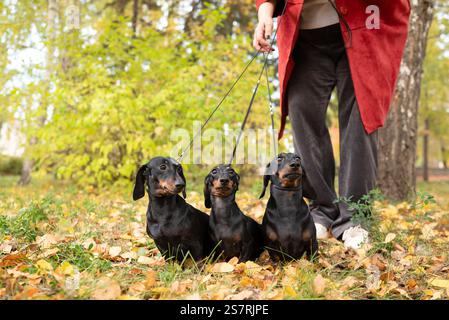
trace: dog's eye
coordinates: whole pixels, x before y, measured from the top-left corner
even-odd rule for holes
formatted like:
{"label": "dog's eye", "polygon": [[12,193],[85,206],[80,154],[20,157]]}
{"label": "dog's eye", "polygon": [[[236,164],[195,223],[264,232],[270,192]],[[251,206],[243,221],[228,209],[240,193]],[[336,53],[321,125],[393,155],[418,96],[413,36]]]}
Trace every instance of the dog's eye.
{"label": "dog's eye", "polygon": [[159,168],[162,170],[166,170],[167,168],[168,167],[164,164],[162,164],[162,166],[161,164]]}
{"label": "dog's eye", "polygon": [[212,172],[212,174],[215,174],[213,175],[217,174],[218,170],[217,169],[213,169]]}

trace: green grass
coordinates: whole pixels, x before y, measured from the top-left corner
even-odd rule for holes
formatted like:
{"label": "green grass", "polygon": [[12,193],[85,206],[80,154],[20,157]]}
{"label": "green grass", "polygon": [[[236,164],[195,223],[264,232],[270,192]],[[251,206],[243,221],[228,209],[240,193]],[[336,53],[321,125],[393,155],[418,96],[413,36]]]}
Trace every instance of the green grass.
{"label": "green grass", "polygon": [[434,196],[436,200],[440,205],[445,206],[445,207],[449,205],[449,181],[433,181],[429,182],[419,181],[417,184],[417,190],[422,192],[426,192]]}
{"label": "green grass", "polygon": [[27,241],[34,241],[38,235],[38,231],[36,227],[36,224],[42,221],[48,220],[47,213],[47,208],[52,199],[46,199],[40,203],[33,202],[29,207],[22,208],[15,217],[10,217],[0,216],[0,236],[10,235],[16,238],[23,238]]}
{"label": "green grass", "polygon": [[56,246],[59,250],[55,256],[51,257],[51,260],[56,267],[58,265],[65,261],[66,261],[78,267],[80,271],[98,271],[103,272],[107,271],[112,268],[111,262],[107,260],[98,258],[96,257],[90,252],[85,249],[80,245],[76,243],[63,243]]}

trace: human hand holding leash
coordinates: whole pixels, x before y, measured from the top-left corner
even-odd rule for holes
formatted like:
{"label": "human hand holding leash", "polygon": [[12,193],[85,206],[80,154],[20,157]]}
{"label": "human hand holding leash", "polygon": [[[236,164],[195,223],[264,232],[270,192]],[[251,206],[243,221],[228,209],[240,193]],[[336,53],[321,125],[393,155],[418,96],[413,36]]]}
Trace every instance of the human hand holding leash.
{"label": "human hand holding leash", "polygon": [[264,3],[259,7],[258,16],[258,21],[259,21],[254,34],[253,45],[256,50],[264,52],[270,52],[274,50],[269,41],[271,37],[273,30],[273,17],[275,6],[275,0],[271,0],[271,1]]}

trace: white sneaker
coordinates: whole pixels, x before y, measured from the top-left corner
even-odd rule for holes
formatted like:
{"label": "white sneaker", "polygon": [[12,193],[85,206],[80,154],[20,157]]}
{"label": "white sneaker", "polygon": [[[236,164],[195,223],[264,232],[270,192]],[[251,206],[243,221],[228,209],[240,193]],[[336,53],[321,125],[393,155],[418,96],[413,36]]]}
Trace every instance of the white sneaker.
{"label": "white sneaker", "polygon": [[364,243],[368,242],[368,238],[369,232],[364,229],[360,226],[355,226],[345,230],[342,236],[342,239],[344,242],[345,247],[355,249],[359,249]]}
{"label": "white sneaker", "polygon": [[322,240],[327,239],[329,238],[329,234],[327,228],[322,225],[318,223],[315,223],[316,233],[317,239]]}

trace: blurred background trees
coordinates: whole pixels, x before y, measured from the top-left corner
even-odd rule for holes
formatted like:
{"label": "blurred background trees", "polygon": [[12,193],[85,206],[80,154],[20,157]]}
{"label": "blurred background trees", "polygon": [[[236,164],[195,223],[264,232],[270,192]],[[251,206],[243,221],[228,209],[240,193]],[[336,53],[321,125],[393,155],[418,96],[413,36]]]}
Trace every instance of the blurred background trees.
{"label": "blurred background trees", "polygon": [[[129,187],[138,165],[155,155],[166,154],[175,144],[168,138],[174,129],[183,128],[192,133],[192,121],[203,121],[227,90],[253,54],[251,40],[257,17],[253,0],[94,0],[32,0],[28,1],[7,0],[0,2],[0,73],[0,141],[7,141],[7,128],[19,128],[24,152],[20,159],[14,158],[14,169],[23,162],[20,182],[26,184],[31,177],[49,174],[56,178],[69,180],[84,185],[103,186],[113,184]],[[448,57],[447,2],[440,0],[432,12],[426,57],[423,66],[422,92],[418,82],[402,92],[407,98],[403,104],[419,116],[414,120],[419,127],[404,134],[412,146],[420,136],[417,146],[407,154],[407,173],[398,169],[408,182],[407,194],[414,189],[415,174],[411,167],[420,166],[434,168],[448,166]],[[242,120],[261,64],[259,59],[250,69],[207,128],[237,129]],[[247,127],[270,129],[266,85],[263,81]],[[269,70],[276,104],[277,100],[276,56],[272,55]],[[338,133],[334,100],[327,118],[333,132]],[[186,172],[200,183],[202,166],[191,165]],[[286,134],[281,146],[284,150],[292,148],[290,135]],[[387,140],[392,145],[401,145],[397,136]],[[257,168],[247,166],[241,169],[254,173]],[[401,124],[392,120],[391,125],[396,128]],[[338,134],[333,134],[333,139],[338,145]],[[386,189],[394,184],[384,183]]]}
{"label": "blurred background trees", "polygon": [[[173,144],[168,138],[173,129],[184,128],[190,131],[194,120],[203,121],[249,60],[253,52],[250,36],[254,27],[255,13],[253,1],[209,1],[172,1],[126,0],[109,1],[37,0],[28,2],[6,1],[1,9],[3,18],[8,22],[1,25],[7,60],[0,64],[14,74],[3,87],[1,100],[13,95],[17,100],[2,103],[9,115],[17,120],[26,137],[23,170],[20,183],[29,183],[31,172],[50,173],[57,178],[70,179],[83,184],[104,185],[114,182],[128,184],[139,164],[158,154],[166,154]],[[209,127],[222,128],[225,123],[236,129],[243,117],[260,65],[256,62],[211,123]],[[268,126],[266,93],[262,87],[249,125],[255,128]],[[35,56],[28,61],[18,61],[21,56]],[[81,23],[74,27],[73,21]]]}

